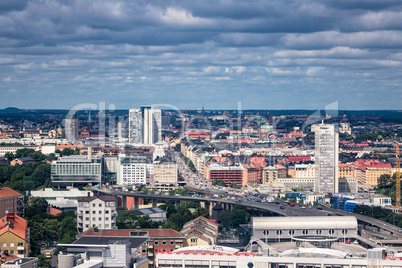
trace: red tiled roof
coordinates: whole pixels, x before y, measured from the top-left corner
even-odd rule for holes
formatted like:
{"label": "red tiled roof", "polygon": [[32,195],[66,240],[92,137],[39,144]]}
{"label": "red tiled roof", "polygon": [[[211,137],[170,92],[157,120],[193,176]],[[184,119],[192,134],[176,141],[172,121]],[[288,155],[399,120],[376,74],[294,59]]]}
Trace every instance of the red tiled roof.
{"label": "red tiled roof", "polygon": [[6,188],[1,188],[0,191],[0,199],[3,198],[18,196],[22,196],[23,195],[14,190],[8,187],[4,187]]}
{"label": "red tiled roof", "polygon": [[392,168],[391,164],[387,163],[389,164],[371,164],[367,167],[370,168]]}
{"label": "red tiled roof", "polygon": [[[25,240],[26,238],[27,230],[28,226],[28,222],[24,219],[13,213],[9,213],[4,217],[0,220],[0,235],[2,235],[7,232],[10,232]],[[13,224],[7,224],[7,222],[11,222]]]}
{"label": "red tiled roof", "polygon": [[49,214],[52,215],[56,216],[62,213],[62,211],[58,209],[51,207],[49,209]]}

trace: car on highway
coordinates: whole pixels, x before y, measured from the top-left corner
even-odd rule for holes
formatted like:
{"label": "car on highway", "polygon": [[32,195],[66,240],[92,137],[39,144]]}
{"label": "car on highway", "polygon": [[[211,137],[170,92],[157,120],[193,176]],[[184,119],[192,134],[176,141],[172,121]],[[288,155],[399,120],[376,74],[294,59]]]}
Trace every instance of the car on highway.
{"label": "car on highway", "polygon": [[324,208],[320,207],[317,207],[317,210],[322,210]]}
{"label": "car on highway", "polygon": [[280,209],[284,209],[285,207],[284,206],[280,206]]}

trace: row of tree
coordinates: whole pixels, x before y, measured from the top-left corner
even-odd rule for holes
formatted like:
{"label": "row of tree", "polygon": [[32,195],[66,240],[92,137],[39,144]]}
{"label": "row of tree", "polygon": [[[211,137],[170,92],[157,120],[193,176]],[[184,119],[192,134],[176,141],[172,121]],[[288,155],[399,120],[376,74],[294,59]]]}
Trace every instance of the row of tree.
{"label": "row of tree", "polygon": [[40,255],[40,241],[50,246],[55,241],[68,244],[74,242],[77,234],[76,217],[73,211],[63,212],[56,216],[50,215],[48,212],[48,202],[43,198],[35,197],[30,199],[29,205],[25,209],[25,218],[28,222],[28,225],[30,229],[31,256],[36,256]]}

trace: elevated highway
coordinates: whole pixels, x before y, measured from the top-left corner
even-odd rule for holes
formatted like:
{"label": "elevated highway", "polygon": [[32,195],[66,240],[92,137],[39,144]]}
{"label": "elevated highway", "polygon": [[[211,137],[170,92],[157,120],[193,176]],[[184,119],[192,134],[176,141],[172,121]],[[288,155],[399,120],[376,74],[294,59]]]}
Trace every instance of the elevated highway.
{"label": "elevated highway", "polygon": [[[178,204],[182,201],[188,201],[201,202],[207,209],[211,209],[210,204],[213,205],[217,203],[221,203],[225,210],[231,209],[236,205],[242,205],[251,208],[272,213],[273,215],[286,216],[327,216],[331,215],[348,216],[355,216],[360,224],[364,226],[369,225],[376,227],[378,231],[384,230],[388,232],[392,235],[402,237],[402,231],[398,227],[370,217],[359,214],[345,212],[345,211],[328,208],[324,208],[318,211],[317,207],[303,207],[296,205],[295,207],[285,206],[282,201],[280,204],[270,203],[265,203],[249,201],[245,201],[239,202],[232,199],[213,199],[204,197],[168,195],[154,194],[149,194],[138,192],[128,192],[112,190],[94,189],[92,190],[98,195],[108,195],[121,196],[123,201],[123,206],[125,206],[127,197],[134,197],[134,206],[137,210],[139,206],[139,198],[147,199],[151,199],[153,206],[156,206],[157,200],[168,200],[173,201]],[[206,195],[212,193],[202,192]]]}

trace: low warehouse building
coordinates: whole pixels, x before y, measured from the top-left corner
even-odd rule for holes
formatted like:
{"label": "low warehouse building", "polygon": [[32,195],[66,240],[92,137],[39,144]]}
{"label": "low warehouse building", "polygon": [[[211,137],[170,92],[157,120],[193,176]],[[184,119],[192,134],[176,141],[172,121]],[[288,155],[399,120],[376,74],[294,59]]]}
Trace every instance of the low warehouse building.
{"label": "low warehouse building", "polygon": [[356,217],[350,216],[327,216],[323,217],[252,217],[252,223],[253,235],[262,240],[268,242],[304,241],[313,242],[323,242],[327,243],[333,241],[344,241],[357,236],[358,226]]}

